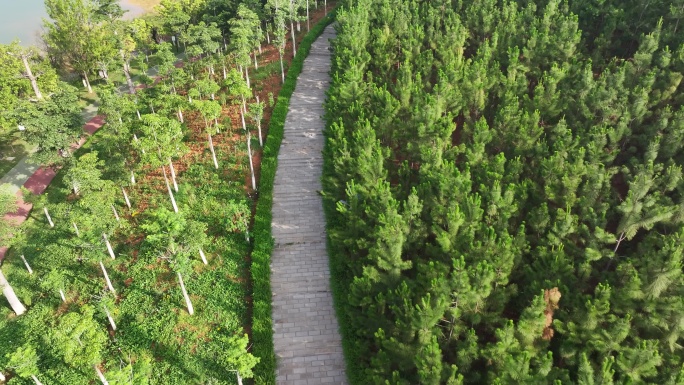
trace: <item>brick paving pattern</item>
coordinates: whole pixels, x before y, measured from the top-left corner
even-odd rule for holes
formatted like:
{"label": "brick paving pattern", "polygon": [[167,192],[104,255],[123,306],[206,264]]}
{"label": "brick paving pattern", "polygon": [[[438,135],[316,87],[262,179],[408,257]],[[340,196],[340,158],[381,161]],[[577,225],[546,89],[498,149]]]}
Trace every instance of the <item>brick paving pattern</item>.
{"label": "brick paving pattern", "polygon": [[317,192],[321,187],[323,136],[325,91],[328,87],[331,56],[329,40],[335,37],[333,27],[328,27],[312,46],[293,94],[285,124],[284,135],[280,150],[274,188],[272,229],[276,245],[272,256],[271,271],[275,352],[278,360],[277,373],[277,385],[347,384],[341,342],[329,282],[330,276],[326,246],[325,221],[321,198]]}

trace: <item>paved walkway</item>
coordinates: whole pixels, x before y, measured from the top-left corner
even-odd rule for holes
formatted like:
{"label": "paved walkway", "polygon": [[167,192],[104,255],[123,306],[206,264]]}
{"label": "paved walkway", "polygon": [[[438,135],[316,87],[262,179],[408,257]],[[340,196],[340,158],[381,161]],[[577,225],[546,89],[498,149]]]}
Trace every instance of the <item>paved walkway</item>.
{"label": "paved walkway", "polygon": [[276,245],[272,256],[271,271],[275,352],[278,360],[277,385],[347,384],[340,337],[329,283],[330,277],[326,244],[325,221],[321,198],[317,193],[321,188],[323,137],[323,103],[328,86],[331,61],[328,40],[335,37],[333,28],[329,26],[313,45],[297,83],[296,89],[291,99],[279,156],[274,188],[272,229]]}

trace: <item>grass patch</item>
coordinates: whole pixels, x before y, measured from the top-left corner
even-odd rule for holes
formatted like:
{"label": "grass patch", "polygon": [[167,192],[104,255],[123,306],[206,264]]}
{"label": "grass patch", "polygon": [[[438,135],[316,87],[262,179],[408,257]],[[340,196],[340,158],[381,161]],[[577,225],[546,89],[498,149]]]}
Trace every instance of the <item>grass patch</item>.
{"label": "grass patch", "polygon": [[31,153],[33,147],[23,140],[18,130],[4,130],[0,132],[0,178],[8,172],[22,159]]}
{"label": "grass patch", "polygon": [[[251,269],[253,289],[253,310],[252,333],[254,346],[252,353],[261,360],[254,369],[254,382],[260,385],[275,384],[276,360],[273,339],[273,329],[270,276],[270,260],[274,245],[271,229],[273,196],[273,186],[277,165],[277,158],[284,132],[284,124],[288,111],[290,99],[295,89],[297,78],[301,72],[304,60],[308,55],[312,44],[329,24],[334,20],[335,14],[334,10],[314,26],[301,42],[297,54],[292,62],[272,113],[262,159],[258,201],[254,223],[254,247],[252,253],[252,265]],[[279,63],[273,62],[278,66],[276,71],[280,70]]]}

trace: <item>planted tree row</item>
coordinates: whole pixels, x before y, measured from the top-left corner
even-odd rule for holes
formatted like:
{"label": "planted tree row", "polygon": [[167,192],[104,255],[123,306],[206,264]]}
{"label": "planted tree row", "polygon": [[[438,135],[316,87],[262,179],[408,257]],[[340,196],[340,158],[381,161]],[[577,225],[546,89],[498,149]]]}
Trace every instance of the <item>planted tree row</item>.
{"label": "planted tree row", "polygon": [[334,43],[333,80],[327,103],[328,122],[324,189],[329,208],[330,235],[349,360],[358,370],[350,371],[358,384],[681,384],[684,380],[684,299],[682,237],[684,233],[682,162],[684,50],[681,29],[680,5],[604,2],[562,1],[388,1],[351,2],[338,13],[338,37]]}
{"label": "planted tree row", "polygon": [[[25,123],[28,132],[40,132],[41,122],[51,122],[66,134],[50,148],[48,139],[37,140],[39,154],[46,163],[63,168],[53,185],[43,197],[28,197],[34,205],[32,217],[21,229],[1,228],[3,244],[11,238],[12,249],[3,265],[0,283],[13,312],[4,306],[0,312],[0,371],[5,379],[63,384],[86,383],[96,378],[103,383],[239,383],[250,376],[258,360],[249,351],[248,289],[250,238],[249,229],[258,165],[252,160],[263,139],[261,124],[265,109],[273,107],[273,98],[266,103],[253,96],[259,91],[264,98],[264,87],[254,81],[248,86],[248,66],[260,80],[270,76],[269,68],[256,69],[259,49],[265,35],[256,36],[262,20],[249,16],[263,11],[253,5],[240,5],[234,18],[228,21],[225,42],[216,24],[199,21],[179,30],[181,34],[199,27],[201,32],[184,34],[180,41],[190,60],[178,67],[171,43],[154,43],[152,32],[148,36],[149,50],[131,53],[157,69],[157,79],[137,78],[144,83],[136,92],[122,93],[117,87],[105,84],[99,88],[100,111],[107,123],[85,149],[72,154],[68,145],[80,136],[80,118],[73,87],[61,92],[72,101],[59,104],[54,94],[30,107],[46,110],[34,123],[25,112],[8,118]],[[13,198],[3,196],[1,215],[13,211]],[[249,52],[255,60],[241,61],[240,52]],[[231,38],[251,30],[248,40]],[[57,107],[45,108],[51,102]]]}

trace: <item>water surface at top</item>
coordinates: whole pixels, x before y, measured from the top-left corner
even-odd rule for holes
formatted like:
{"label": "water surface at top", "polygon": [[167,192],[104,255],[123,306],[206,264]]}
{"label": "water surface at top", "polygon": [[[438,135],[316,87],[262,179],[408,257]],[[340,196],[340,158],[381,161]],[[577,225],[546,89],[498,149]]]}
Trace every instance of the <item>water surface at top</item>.
{"label": "water surface at top", "polygon": [[[0,0],[0,44],[8,44],[18,38],[23,46],[39,44],[39,35],[42,30],[42,19],[47,17],[44,4],[44,0]],[[121,7],[129,11],[125,14],[125,18],[129,18],[137,16],[143,13],[143,9],[126,1],[121,1]]]}

